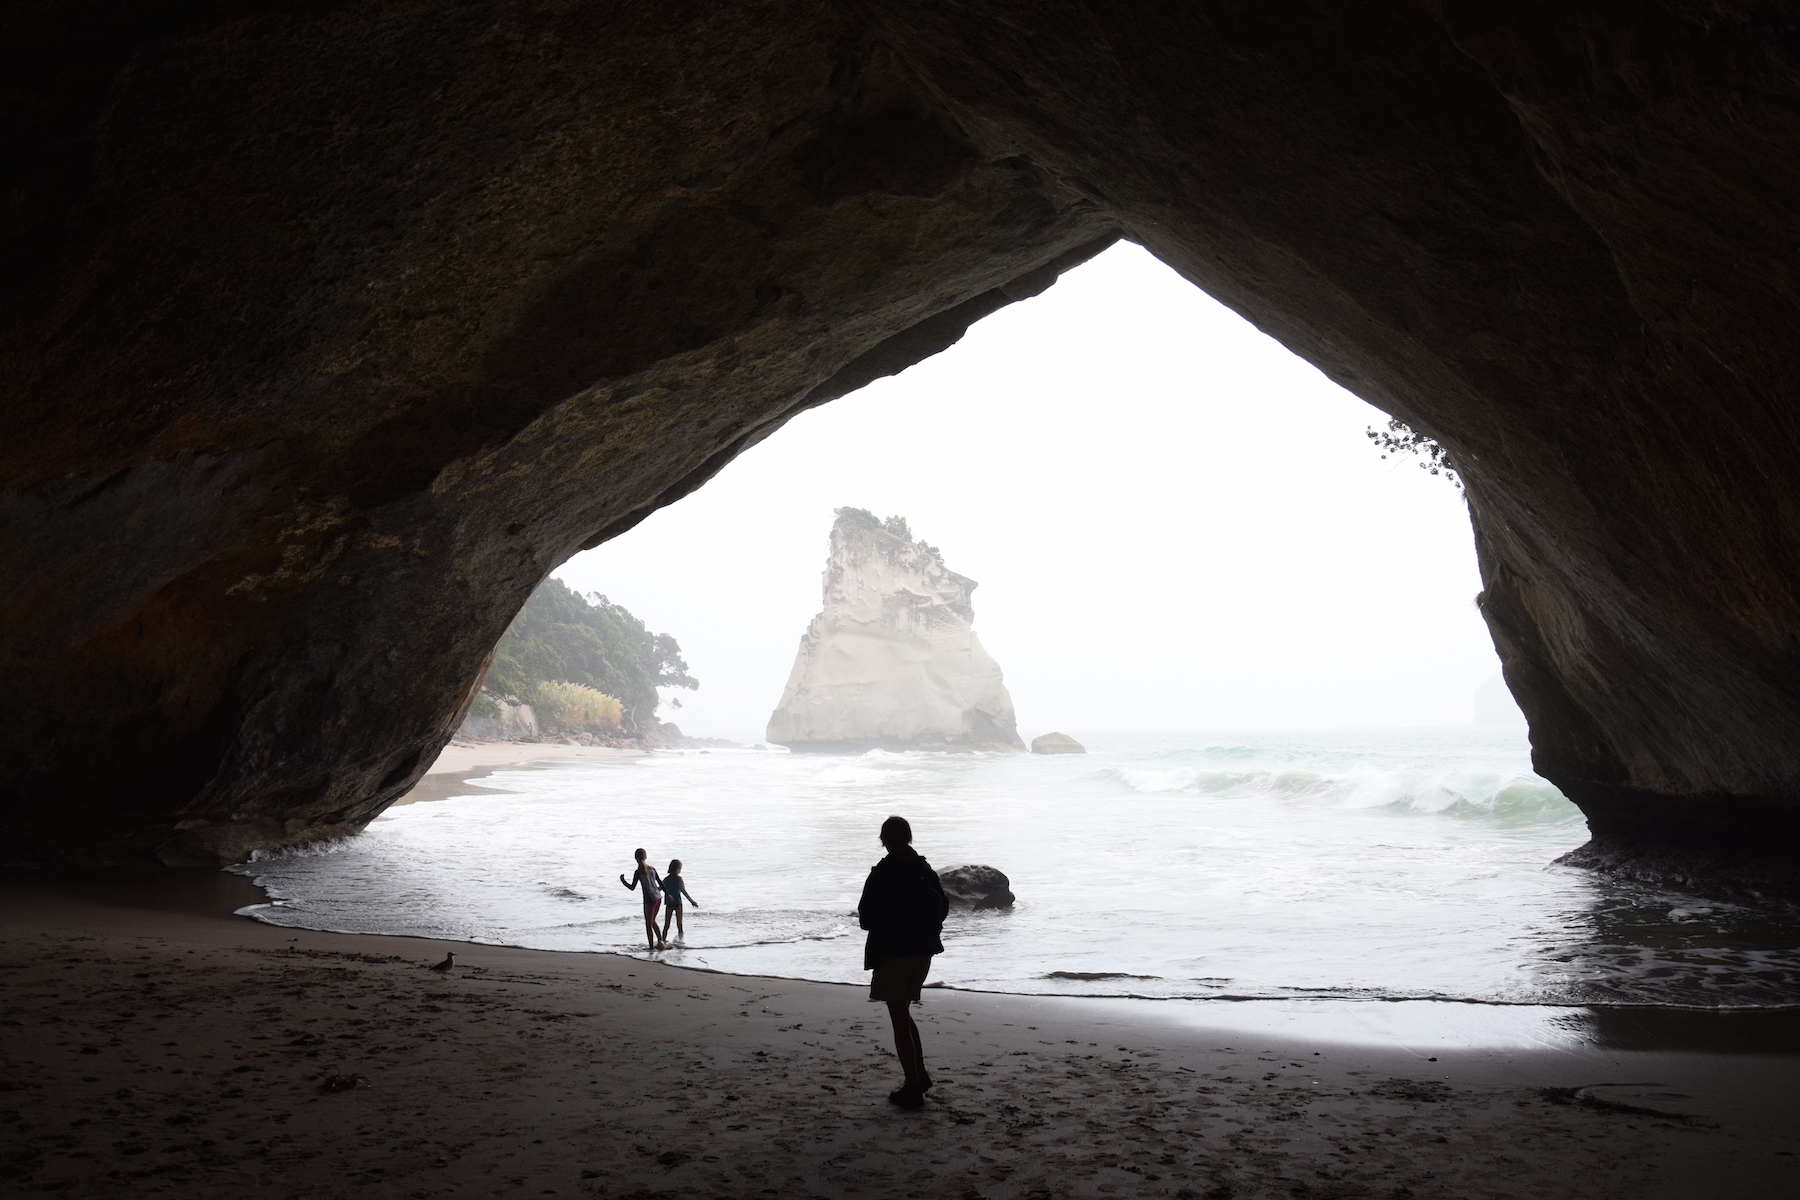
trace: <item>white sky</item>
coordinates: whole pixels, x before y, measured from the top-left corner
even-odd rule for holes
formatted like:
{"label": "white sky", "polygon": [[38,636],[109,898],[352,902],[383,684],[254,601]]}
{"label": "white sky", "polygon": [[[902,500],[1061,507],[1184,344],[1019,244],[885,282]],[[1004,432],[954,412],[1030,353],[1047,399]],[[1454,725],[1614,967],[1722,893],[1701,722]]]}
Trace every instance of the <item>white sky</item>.
{"label": "white sky", "polygon": [[797,419],[728,466],[713,482],[619,538],[573,559],[555,573],[578,591],[601,591],[680,643],[701,689],[660,712],[690,734],[758,741],[784,686],[801,633],[817,611],[832,509],[848,504],[907,518],[915,535],[941,548],[949,568],[977,580],[975,630],[1004,670],[1025,739],[1041,733],[1469,724],[1474,690],[1499,667],[1473,598],[1479,587],[1467,514],[1454,486],[1407,461],[1381,460],[1363,431],[1387,419],[1133,245],[1121,244],[1067,275],[1046,294],[991,315],[946,352]]}

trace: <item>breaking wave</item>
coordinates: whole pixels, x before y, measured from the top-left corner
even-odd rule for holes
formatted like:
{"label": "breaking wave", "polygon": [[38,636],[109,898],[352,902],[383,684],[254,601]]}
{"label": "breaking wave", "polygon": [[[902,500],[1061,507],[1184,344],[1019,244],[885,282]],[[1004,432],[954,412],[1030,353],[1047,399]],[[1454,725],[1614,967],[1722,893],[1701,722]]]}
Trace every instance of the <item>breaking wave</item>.
{"label": "breaking wave", "polygon": [[1116,778],[1132,791],[1148,795],[1186,792],[1209,796],[1309,802],[1347,809],[1392,808],[1419,813],[1493,817],[1515,820],[1580,820],[1579,811],[1550,783],[1537,776],[1517,773],[1450,771],[1371,770],[1338,774],[1292,769],[1222,770],[1205,767],[1148,768],[1127,767],[1116,770]]}

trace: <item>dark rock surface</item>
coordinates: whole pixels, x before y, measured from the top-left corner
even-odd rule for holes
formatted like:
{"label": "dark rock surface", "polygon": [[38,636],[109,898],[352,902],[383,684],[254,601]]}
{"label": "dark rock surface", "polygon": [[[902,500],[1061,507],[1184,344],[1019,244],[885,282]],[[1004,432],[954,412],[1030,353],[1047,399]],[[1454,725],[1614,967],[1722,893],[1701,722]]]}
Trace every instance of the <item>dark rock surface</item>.
{"label": "dark rock surface", "polygon": [[1047,755],[1064,754],[1086,754],[1085,746],[1070,736],[1056,731],[1033,739],[1030,745],[1030,753]]}
{"label": "dark rock surface", "polygon": [[4,253],[0,539],[4,683],[32,703],[0,733],[0,836],[12,857],[208,861],[354,831],[410,787],[459,723],[492,644],[549,569],[688,492],[793,415],[953,343],[971,321],[1038,290],[1115,238],[1112,219],[1025,160],[981,153],[863,26],[817,4],[633,8],[429,2],[416,5],[174,7],[121,24],[107,5],[73,3],[9,25],[9,60],[32,63],[5,107],[18,169]]}
{"label": "dark rock surface", "polygon": [[967,865],[939,871],[938,876],[952,909],[975,910],[1011,908],[1016,899],[1007,876],[995,868],[983,865]]}
{"label": "dark rock surface", "polygon": [[0,663],[26,714],[0,731],[0,834],[11,857],[213,859],[354,830],[412,784],[457,724],[493,641],[549,569],[686,493],[794,414],[945,347],[978,317],[1039,290],[1122,231],[1358,394],[1446,444],[1467,483],[1488,618],[1542,770],[1586,810],[1595,836],[1582,861],[1703,886],[1702,875],[1790,888],[1800,843],[1800,259],[1800,69],[1788,7],[1737,0],[1596,6],[1251,3],[857,2],[632,8],[594,3],[237,4],[119,7],[68,0],[5,18],[7,199],[0,292]]}

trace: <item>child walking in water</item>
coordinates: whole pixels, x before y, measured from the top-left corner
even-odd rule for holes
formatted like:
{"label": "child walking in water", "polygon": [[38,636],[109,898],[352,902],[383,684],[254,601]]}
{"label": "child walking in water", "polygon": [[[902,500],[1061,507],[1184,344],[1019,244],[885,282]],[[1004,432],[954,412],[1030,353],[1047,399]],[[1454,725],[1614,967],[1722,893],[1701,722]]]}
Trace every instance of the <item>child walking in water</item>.
{"label": "child walking in water", "polygon": [[662,936],[666,945],[671,918],[675,924],[678,940],[685,939],[683,897],[699,906],[699,902],[686,892],[685,885],[680,873],[682,869],[681,859],[674,859],[669,863],[668,874],[662,878],[662,888],[666,904],[666,910],[663,923]]}
{"label": "child walking in water", "polygon": [[642,887],[643,909],[648,947],[651,951],[666,947],[666,940],[659,946],[659,937],[656,927],[656,914],[662,900],[661,882],[654,869],[647,864],[647,852],[641,847],[634,852],[637,867],[629,883],[623,873],[618,878],[627,891]]}

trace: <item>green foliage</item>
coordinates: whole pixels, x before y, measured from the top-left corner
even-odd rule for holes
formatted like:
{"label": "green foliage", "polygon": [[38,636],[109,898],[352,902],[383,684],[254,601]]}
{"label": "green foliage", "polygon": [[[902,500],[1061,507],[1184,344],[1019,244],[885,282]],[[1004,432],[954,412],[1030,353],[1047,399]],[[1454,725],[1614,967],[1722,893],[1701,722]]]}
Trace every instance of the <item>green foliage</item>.
{"label": "green foliage", "polygon": [[1381,452],[1383,460],[1391,454],[1395,456],[1418,456],[1421,460],[1418,465],[1432,475],[1443,475],[1461,491],[1463,484],[1447,450],[1432,438],[1416,431],[1396,418],[1389,421],[1387,430],[1383,431],[1370,427],[1365,433]]}
{"label": "green foliage", "polygon": [[[835,515],[842,519],[848,519],[853,525],[875,531],[882,531],[909,543],[916,542],[905,517],[891,514],[884,522],[868,510],[846,506],[834,510]],[[939,554],[938,548],[917,539],[916,544],[922,549],[934,555]]]}
{"label": "green foliage", "polygon": [[603,724],[617,729],[623,715],[620,701],[589,686],[563,681],[541,681],[534,690],[533,703],[558,724],[569,727],[591,724]]}
{"label": "green foliage", "polygon": [[622,706],[621,718],[632,727],[656,713],[658,687],[697,689],[674,637],[652,633],[632,614],[597,593],[586,599],[552,577],[533,594],[500,641],[483,687],[490,693],[530,702],[546,680],[577,684],[618,699]]}
{"label": "green foliage", "polygon": [[834,510],[835,516],[847,520],[854,525],[873,530],[879,530],[883,528],[882,522],[870,511],[855,507],[846,506]]}
{"label": "green foliage", "polygon": [[478,693],[471,704],[469,712],[470,716],[478,718],[498,719],[501,715],[499,706],[493,698],[484,693]]}

